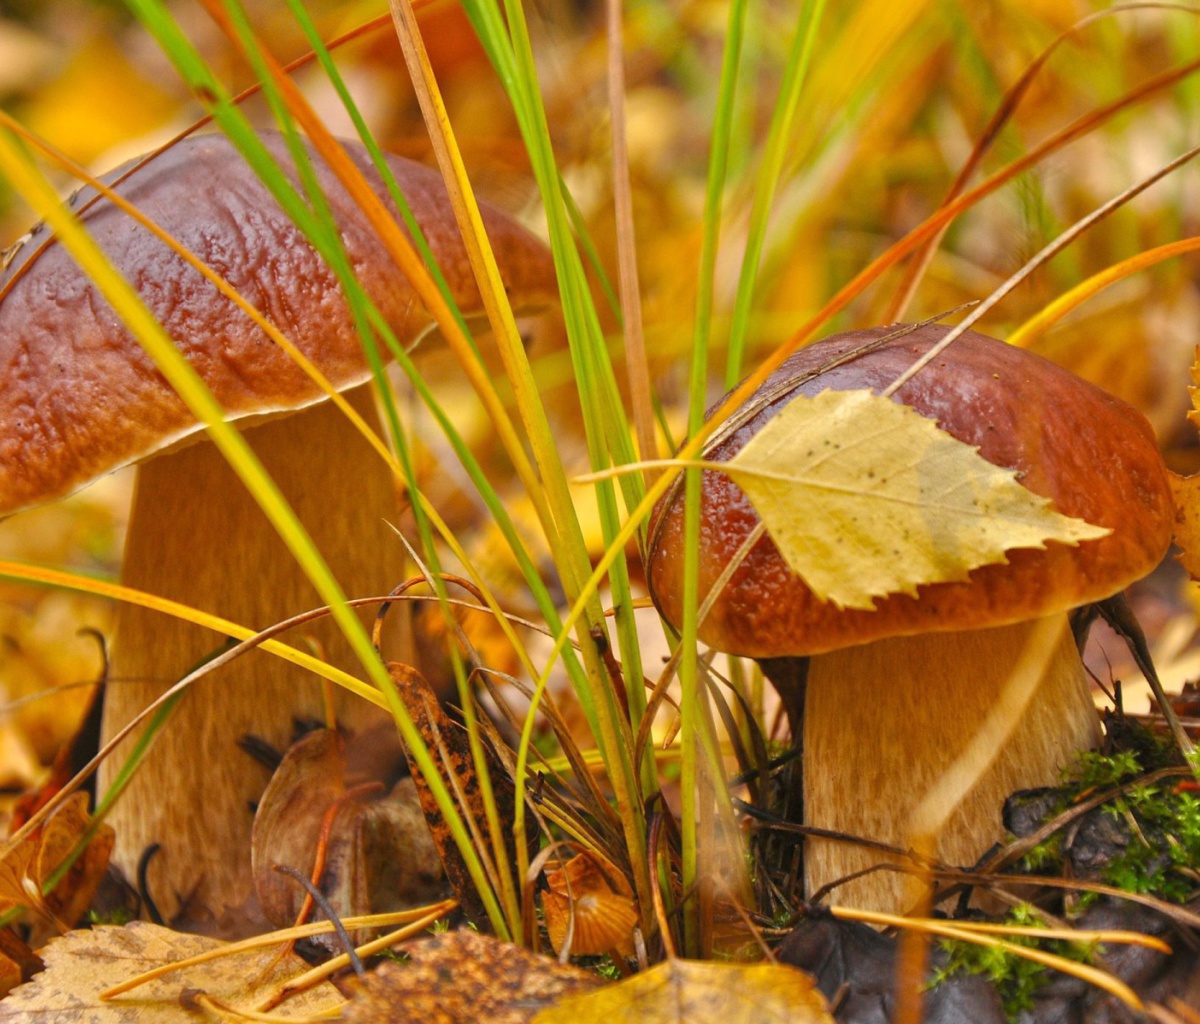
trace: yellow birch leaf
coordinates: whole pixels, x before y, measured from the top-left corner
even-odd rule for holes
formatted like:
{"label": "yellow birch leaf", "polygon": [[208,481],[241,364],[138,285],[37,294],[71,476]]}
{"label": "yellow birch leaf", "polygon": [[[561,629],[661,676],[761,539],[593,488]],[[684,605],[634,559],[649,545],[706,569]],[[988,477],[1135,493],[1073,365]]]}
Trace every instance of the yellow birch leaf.
{"label": "yellow birch leaf", "polygon": [[826,1002],[809,975],[797,969],[779,964],[741,964],[671,960],[619,983],[588,993],[570,996],[534,1017],[534,1024],[709,1024],[834,1024]]}
{"label": "yellow birch leaf", "polygon": [[1020,486],[1013,471],[996,466],[910,408],[865,391],[824,391],[814,398],[796,397],[722,467],[746,493],[787,563],[820,598],[842,607],[872,609],[876,598],[895,593],[914,594],[920,585],[961,580],[981,565],[1005,563],[1008,549],[1043,548],[1048,540],[1072,545],[1107,535],[1111,531],[1055,512],[1050,501]]}

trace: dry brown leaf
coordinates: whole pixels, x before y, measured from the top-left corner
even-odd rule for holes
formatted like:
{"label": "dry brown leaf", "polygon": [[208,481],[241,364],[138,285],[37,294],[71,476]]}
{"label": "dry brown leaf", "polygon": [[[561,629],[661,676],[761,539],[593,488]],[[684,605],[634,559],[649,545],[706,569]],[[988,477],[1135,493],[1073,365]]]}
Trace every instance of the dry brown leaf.
{"label": "dry brown leaf", "polygon": [[541,1009],[563,997],[588,990],[602,984],[596,975],[466,929],[434,936],[406,947],[411,963],[385,963],[366,979],[343,1015],[343,1024],[391,1024],[397,1020],[397,1007],[404,1006],[404,1019],[429,1024],[526,1024]]}
{"label": "dry brown leaf", "polygon": [[[44,899],[49,912],[60,925],[73,926],[90,907],[97,890],[105,875],[115,841],[114,829],[102,823],[61,881]],[[33,869],[34,882],[39,891],[44,890],[49,879],[82,840],[92,821],[87,809],[89,797],[86,793],[79,792],[72,795],[46,822],[38,834],[39,841]]]}
{"label": "dry brown leaf", "polygon": [[0,910],[26,906],[41,915],[69,927],[86,911],[105,872],[114,842],[114,831],[106,825],[100,826],[86,848],[51,894],[43,898],[42,894],[48,880],[82,839],[91,822],[87,809],[88,797],[86,793],[75,793],[36,831],[21,843],[8,845],[0,858]]}
{"label": "dry brown leaf", "polygon": [[[455,795],[463,813],[474,822],[485,848],[490,852],[494,841],[490,834],[479,782],[466,732],[445,713],[432,689],[418,671],[404,664],[389,663],[389,672],[415,726],[429,750],[449,791]],[[410,757],[410,767],[420,801],[448,880],[465,915],[479,927],[487,927],[487,914],[465,862],[416,761]],[[491,750],[487,749],[488,768],[500,822],[511,822],[515,815],[515,791],[507,771]],[[510,863],[515,861],[511,834],[499,840],[510,845]]]}
{"label": "dry brown leaf", "polygon": [[569,997],[534,1017],[535,1024],[693,1024],[834,1024],[834,1019],[810,975],[787,966],[771,964],[743,964],[673,960],[621,982],[592,993]]}
{"label": "dry brown leaf", "polygon": [[1070,544],[1107,535],[1111,531],[1055,512],[1050,501],[1020,486],[1013,471],[996,466],[907,406],[864,391],[825,391],[813,398],[798,396],[780,411],[721,469],[733,477],[752,502],[786,561],[818,597],[842,607],[872,609],[876,598],[895,593],[915,595],[920,585],[965,579],[972,568],[1006,562],[1005,552],[1015,548],[1044,548],[1046,540]]}
{"label": "dry brown leaf", "polygon": [[41,895],[32,879],[31,868],[37,854],[38,840],[36,835],[17,843],[9,842],[0,851],[0,911],[11,909],[15,907],[33,906],[41,909]]}
{"label": "dry brown leaf", "polygon": [[[183,1024],[195,1024],[196,1012],[184,1009],[179,1000],[184,989],[197,990],[232,1006],[253,1007],[309,966],[291,954],[263,978],[277,955],[277,947],[267,947],[190,967],[185,972],[169,974],[110,1001],[102,1001],[98,994],[114,985],[166,963],[177,961],[222,946],[217,940],[179,933],[145,922],[135,922],[125,927],[104,926],[88,931],[73,931],[48,943],[42,953],[47,969],[26,985],[21,986],[0,1003],[0,1020],[6,1024]],[[286,1016],[308,1016],[340,1006],[345,1000],[332,985],[324,984],[285,1002],[279,1011]]]}
{"label": "dry brown leaf", "polygon": [[[262,796],[255,815],[251,850],[255,887],[265,915],[277,928],[294,925],[307,893],[295,879],[275,869],[279,865],[291,867],[310,879],[327,815],[331,815],[320,888],[340,917],[386,912],[437,899],[444,890],[440,862],[410,779],[403,779],[388,793],[347,799],[345,741],[338,733],[324,729],[311,731],[289,748]],[[340,940],[331,935],[317,940],[340,949]],[[365,941],[371,936],[361,933],[356,941]]]}

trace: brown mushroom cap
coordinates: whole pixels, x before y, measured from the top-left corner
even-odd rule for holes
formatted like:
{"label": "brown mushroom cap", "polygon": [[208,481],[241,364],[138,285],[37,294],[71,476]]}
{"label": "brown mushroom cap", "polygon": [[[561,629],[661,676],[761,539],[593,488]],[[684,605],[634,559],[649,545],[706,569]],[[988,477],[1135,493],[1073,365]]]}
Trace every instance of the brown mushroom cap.
{"label": "brown mushroom cap", "polygon": [[[67,495],[107,471],[138,460],[200,429],[194,417],[61,245],[39,227],[9,257],[0,285],[0,515]],[[224,136],[189,137],[131,174],[116,190],[225,279],[270,320],[341,389],[360,383],[370,376],[351,316],[335,276]],[[134,286],[232,418],[299,408],[320,400],[324,395],[255,324],[169,248],[105,199],[83,214],[86,226],[115,265]],[[431,322],[428,314],[329,167],[310,150],[317,179],[329,202],[352,266],[402,343],[421,335]],[[388,162],[461,308],[476,311],[481,302],[441,179],[431,170],[394,156]],[[483,218],[511,298],[526,309],[547,303],[555,276],[546,246],[507,215],[485,206]],[[394,209],[363,148],[347,143],[347,149],[377,193]],[[266,134],[262,139],[283,167],[292,167],[283,139]],[[95,194],[86,188],[72,202],[78,207]]]}
{"label": "brown mushroom cap", "polygon": [[[1113,530],[1107,537],[1073,546],[1050,542],[1044,549],[1011,550],[1006,564],[987,565],[972,571],[966,581],[923,585],[915,597],[898,594],[879,599],[874,610],[842,609],[818,599],[786,564],[769,536],[762,539],[736,571],[700,629],[701,639],[716,649],[758,659],[816,654],[887,637],[1000,626],[1059,612],[1109,596],[1150,571],[1164,555],[1170,540],[1173,518],[1168,479],[1148,421],[1133,408],[1042,358],[977,333],[966,332],[894,395],[996,465],[1014,470],[1028,490],[1052,500],[1056,511]],[[947,334],[948,326],[895,326],[836,335],[798,351],[774,373],[747,406],[746,418],[719,434],[705,458],[727,462],[791,397],[830,390],[883,389]],[[746,496],[728,476],[709,470],[703,478],[698,592],[707,593],[759,519]],[[665,619],[681,622],[683,508],[682,491],[666,494],[652,517],[648,579],[652,595]],[[868,342],[882,344],[837,366],[832,364]]]}

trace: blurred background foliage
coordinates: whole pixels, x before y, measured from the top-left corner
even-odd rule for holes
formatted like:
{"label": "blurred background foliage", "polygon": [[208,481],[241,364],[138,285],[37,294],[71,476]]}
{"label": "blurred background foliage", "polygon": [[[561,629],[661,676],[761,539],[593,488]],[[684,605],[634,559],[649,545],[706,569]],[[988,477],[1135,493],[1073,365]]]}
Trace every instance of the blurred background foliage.
{"label": "blurred background foliage", "polygon": [[[788,152],[760,274],[746,365],[781,342],[853,274],[936,208],[1010,87],[1057,36],[1104,6],[1075,0],[858,0],[829,4]],[[718,0],[631,0],[625,5],[630,163],[647,342],[655,383],[678,442],[694,311],[704,184],[727,7]],[[0,104],[24,124],[94,171],[104,170],[170,139],[203,113],[120,0],[3,0],[0,4]],[[954,222],[905,316],[922,318],[984,296],[1065,227],[1197,141],[1200,83],[1194,75],[1050,157]],[[1194,255],[1162,263],[1101,293],[1036,343],[1042,353],[1143,409],[1176,469],[1197,469],[1196,432],[1185,420],[1200,310]],[[0,786],[27,784],[71,728],[87,690],[56,688],[95,679],[102,665],[97,642],[78,627],[105,628],[109,610],[93,599],[4,587],[0,600]],[[983,162],[984,175],[1020,155],[1074,119],[1198,53],[1198,14],[1162,6],[1115,12],[1082,28],[1051,56]],[[610,275],[616,268],[602,9],[594,0],[531,0],[529,15],[559,163]],[[481,195],[538,222],[531,172],[502,90],[456,3],[436,0],[420,11],[425,38],[475,185]],[[1195,168],[1187,166],[1108,218],[1031,277],[984,320],[979,329],[1002,337],[1086,276],[1139,252],[1197,233],[1200,197]],[[723,347],[761,151],[796,15],[796,3],[760,0],[752,7],[721,240],[714,345]],[[0,556],[111,575],[119,549],[129,482],[119,474],[75,499],[0,525]],[[338,48],[336,58],[372,130],[385,148],[431,162],[429,145],[390,22]],[[423,454],[430,495],[477,552],[487,552],[487,526],[445,453],[434,444]],[[172,9],[206,58],[235,90],[254,79],[198,5],[181,0]],[[303,37],[282,0],[246,0],[255,29],[284,61],[305,53]],[[1153,634],[1170,626],[1182,667],[1195,624],[1182,583],[1171,574],[1149,609]],[[384,0],[310,0],[306,5],[328,40],[387,14]],[[464,431],[485,458],[495,437],[449,362],[440,384]],[[531,354],[546,393],[570,383],[570,365],[553,325],[536,337]],[[850,307],[835,328],[879,322],[899,285],[893,272]],[[353,132],[328,83],[311,65],[295,77],[337,134]],[[12,243],[29,227],[30,213],[10,194],[0,192],[0,246]],[[584,449],[574,401],[550,401],[565,448]],[[720,395],[723,352],[713,352],[712,396]],[[266,107],[252,97],[245,109],[266,125]],[[605,325],[619,350],[620,335],[611,313]],[[49,688],[54,699],[22,702]]]}

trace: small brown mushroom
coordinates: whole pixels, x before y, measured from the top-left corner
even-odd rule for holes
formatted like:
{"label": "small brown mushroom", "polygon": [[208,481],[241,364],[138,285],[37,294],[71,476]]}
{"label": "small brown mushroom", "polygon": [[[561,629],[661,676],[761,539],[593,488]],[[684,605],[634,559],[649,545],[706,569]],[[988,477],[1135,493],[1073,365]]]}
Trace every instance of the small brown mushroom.
{"label": "small brown mushroom", "polygon": [[[793,718],[803,717],[805,823],[905,848],[915,807],[976,734],[1039,620],[1112,595],[1153,568],[1166,552],[1173,522],[1167,476],[1149,425],[1136,410],[1036,355],[968,331],[893,395],[998,466],[1012,469],[1027,489],[1052,501],[1056,511],[1112,530],[1100,540],[1008,551],[1007,562],[978,568],[964,581],[922,585],[916,597],[897,594],[878,599],[873,610],[841,609],[816,597],[764,536],[732,575],[700,629],[701,639],[715,649],[760,660]],[[949,820],[936,853],[946,863],[969,866],[1001,835],[1000,810],[1005,796],[1018,789],[1053,783],[1074,754],[1097,743],[1098,725],[1085,674],[1069,630],[1064,629],[1039,686],[1012,736]],[[945,335],[948,327],[899,325],[837,335],[802,350],[785,362],[710,446],[706,459],[726,462],[789,400],[827,390],[885,389]],[[759,520],[749,501],[729,476],[704,473],[699,560],[700,595],[707,593]],[[648,580],[656,604],[669,622],[681,622],[683,501],[670,492],[657,507],[651,528]],[[838,841],[808,840],[805,855],[807,892],[887,859],[877,851]],[[875,872],[837,889],[836,901],[876,909],[900,909],[903,880],[893,872]]]}
{"label": "small brown mushroom", "polygon": [[[260,629],[320,603],[317,595],[238,478],[151,361],[60,245],[38,228],[11,257],[0,279],[0,515],[61,498],[117,467],[139,462],[122,571],[123,583]],[[102,199],[84,213],[85,224],[114,264],[131,282],[252,445],[349,594],[385,594],[402,578],[403,550],[389,525],[399,514],[396,483],[385,463],[283,350],[184,260],[109,202]],[[119,835],[115,860],[130,879],[143,849],[162,844],[149,873],[152,894],[165,914],[214,919],[241,915],[252,893],[249,852],[252,806],[268,779],[235,745],[248,733],[283,749],[298,719],[323,716],[319,681],[276,658],[255,651],[207,679],[190,693],[110,817]],[[324,373],[378,433],[379,426],[361,342],[336,277],[223,136],[210,135],[181,142],[119,183],[117,191],[236,288]],[[119,607],[102,728],[105,740],[221,643],[212,633],[135,606]],[[411,345],[432,327],[430,317],[332,171],[313,153],[313,165],[353,268],[402,344]],[[441,179],[428,169],[394,157],[388,161],[462,310],[479,314],[480,299]],[[547,248],[506,214],[485,207],[484,220],[513,306],[528,309],[548,303],[555,277]],[[327,621],[308,630],[332,664],[353,672],[358,664],[337,629]],[[379,713],[364,702],[338,698],[339,720],[353,729]],[[351,156],[389,207],[384,186],[360,146],[348,145]],[[293,166],[280,137],[263,139],[283,167]],[[101,770],[101,787],[111,784],[121,751]]]}

